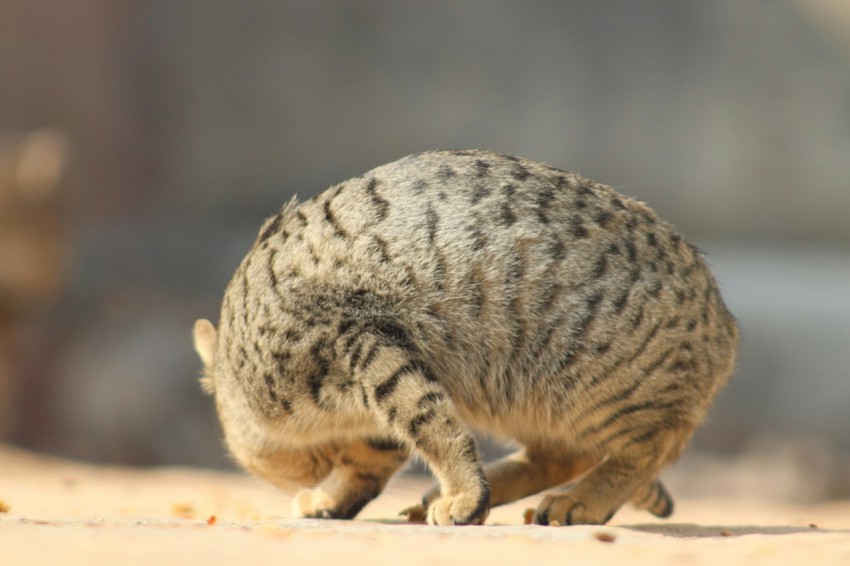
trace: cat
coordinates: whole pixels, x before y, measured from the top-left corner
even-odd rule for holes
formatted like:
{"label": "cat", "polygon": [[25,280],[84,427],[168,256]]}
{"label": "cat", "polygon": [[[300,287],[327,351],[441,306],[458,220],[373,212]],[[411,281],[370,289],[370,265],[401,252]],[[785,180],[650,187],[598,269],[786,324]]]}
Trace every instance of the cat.
{"label": "cat", "polygon": [[[423,499],[428,524],[483,524],[491,508],[581,478],[569,492],[544,496],[534,515],[535,524],[604,524],[627,501],[662,518],[670,515],[674,503],[656,474],[679,456],[734,368],[738,329],[701,254],[648,207],[608,187],[534,161],[486,150],[431,151],[409,156],[332,187],[299,205],[294,199],[263,224],[254,243],[226,288],[217,329],[203,318],[194,327],[195,345],[204,365],[203,389],[213,394],[231,455],[247,470],[284,489],[302,488],[292,500],[296,516],[351,519],[377,495],[414,449],[426,461],[440,484]],[[482,466],[471,428],[518,442],[522,449],[499,461]]]}

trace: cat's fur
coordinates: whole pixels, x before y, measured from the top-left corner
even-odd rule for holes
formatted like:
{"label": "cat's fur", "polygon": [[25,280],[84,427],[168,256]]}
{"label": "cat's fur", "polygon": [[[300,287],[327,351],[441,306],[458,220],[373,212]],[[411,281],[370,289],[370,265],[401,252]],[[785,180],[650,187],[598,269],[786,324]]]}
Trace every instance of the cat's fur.
{"label": "cat's fur", "polygon": [[[672,512],[672,500],[656,477],[661,468],[678,457],[734,367],[738,330],[700,253],[648,207],[605,186],[536,162],[490,151],[432,151],[404,158],[332,187],[301,205],[291,202],[265,224],[225,291],[218,332],[206,319],[195,324],[195,340],[232,454],[248,470],[283,488],[302,486],[294,501],[297,515],[349,519],[378,494],[413,449],[430,465],[440,485],[424,498],[429,524],[482,524],[491,507],[557,486],[588,472],[568,493],[546,496],[534,516],[537,523],[605,523],[626,500],[661,517]],[[522,451],[482,468],[470,427],[521,443]]]}

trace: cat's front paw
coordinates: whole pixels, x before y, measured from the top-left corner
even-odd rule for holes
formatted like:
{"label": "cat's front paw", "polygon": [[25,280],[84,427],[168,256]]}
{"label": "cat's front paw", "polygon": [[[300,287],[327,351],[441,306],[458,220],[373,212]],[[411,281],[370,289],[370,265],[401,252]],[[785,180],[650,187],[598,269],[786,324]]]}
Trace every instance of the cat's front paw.
{"label": "cat's front paw", "polygon": [[324,485],[311,489],[303,489],[296,494],[292,502],[293,516],[297,518],[352,519],[379,493],[379,488],[368,481],[364,484],[352,483],[342,485],[338,484]]}
{"label": "cat's front paw", "polygon": [[312,489],[302,489],[297,492],[292,501],[292,515],[296,518],[318,518],[329,519],[336,518],[334,511],[334,503],[328,495],[320,488],[314,488]]}
{"label": "cat's front paw", "polygon": [[489,500],[489,488],[484,484],[479,489],[469,491],[453,496],[439,496],[428,505],[427,514],[427,522],[431,525],[482,525],[487,518],[490,509]]}

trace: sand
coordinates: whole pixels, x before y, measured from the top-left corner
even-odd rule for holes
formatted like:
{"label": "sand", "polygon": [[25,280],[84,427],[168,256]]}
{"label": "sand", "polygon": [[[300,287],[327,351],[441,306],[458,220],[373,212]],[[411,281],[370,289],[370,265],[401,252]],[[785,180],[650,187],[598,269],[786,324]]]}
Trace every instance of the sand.
{"label": "sand", "polygon": [[537,564],[554,560],[561,564],[748,564],[850,564],[850,501],[803,505],[752,499],[711,497],[677,498],[677,511],[670,520],[658,520],[645,513],[624,508],[607,526],[551,527],[523,525],[523,510],[534,506],[539,496],[493,510],[485,527],[436,527],[408,524],[397,513],[415,502],[428,484],[419,477],[401,476],[354,521],[302,520],[290,519],[288,496],[243,474],[183,468],[133,469],[87,465],[0,446],[0,508],[9,507],[0,514],[0,564],[4,565],[197,564],[201,565],[236,564],[451,564],[462,563]]}

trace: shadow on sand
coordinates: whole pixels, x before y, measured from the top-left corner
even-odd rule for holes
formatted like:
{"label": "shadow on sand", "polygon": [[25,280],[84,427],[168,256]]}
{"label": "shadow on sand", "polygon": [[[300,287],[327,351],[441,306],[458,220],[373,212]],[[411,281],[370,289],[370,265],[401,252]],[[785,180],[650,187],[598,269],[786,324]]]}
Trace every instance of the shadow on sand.
{"label": "shadow on sand", "polygon": [[733,537],[756,534],[761,535],[780,535],[810,533],[850,533],[848,530],[819,529],[815,524],[807,527],[781,526],[720,526],[689,524],[684,523],[674,524],[654,524],[618,525],[616,527],[641,532],[680,538],[700,538]]}

